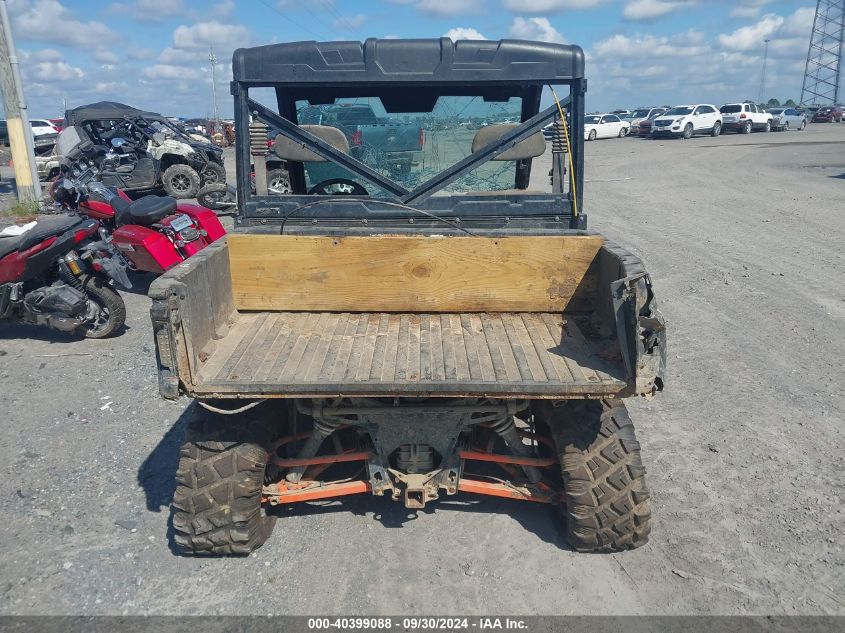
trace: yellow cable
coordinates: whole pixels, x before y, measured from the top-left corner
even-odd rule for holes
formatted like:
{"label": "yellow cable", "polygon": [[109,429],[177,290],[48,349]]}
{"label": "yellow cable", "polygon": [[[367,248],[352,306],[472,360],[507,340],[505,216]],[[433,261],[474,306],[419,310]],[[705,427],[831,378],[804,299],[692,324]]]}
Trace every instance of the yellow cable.
{"label": "yellow cable", "polygon": [[565,115],[557,95],[553,87],[549,85],[552,94],[558,109],[562,122],[567,150],[570,169],[570,179],[573,202],[573,218],[578,216],[577,196],[575,174],[569,133]]}

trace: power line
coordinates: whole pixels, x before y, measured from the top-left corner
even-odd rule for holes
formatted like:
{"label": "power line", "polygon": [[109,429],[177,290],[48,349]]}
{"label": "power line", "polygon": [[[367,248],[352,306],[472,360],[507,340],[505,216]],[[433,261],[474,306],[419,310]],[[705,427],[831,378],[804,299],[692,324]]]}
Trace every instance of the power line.
{"label": "power line", "polygon": [[266,7],[267,7],[298,28],[311,35],[319,40],[330,39],[330,36],[326,36],[325,34],[319,34],[298,22],[278,9],[278,8],[263,0],[258,1]]}

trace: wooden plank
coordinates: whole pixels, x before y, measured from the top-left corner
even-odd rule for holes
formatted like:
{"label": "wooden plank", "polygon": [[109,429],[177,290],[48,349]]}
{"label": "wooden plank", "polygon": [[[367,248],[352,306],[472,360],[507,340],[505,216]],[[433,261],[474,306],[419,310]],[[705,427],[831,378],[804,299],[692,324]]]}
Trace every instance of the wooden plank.
{"label": "wooden plank", "polygon": [[331,237],[230,234],[228,238],[233,297],[237,310],[448,313],[473,312],[564,312],[575,294],[581,296],[595,288],[593,263],[604,241],[600,236],[540,236],[503,238],[404,236]]}
{"label": "wooden plank", "polygon": [[320,313],[280,312],[242,315],[216,347],[190,390],[193,395],[214,394],[221,396],[249,393],[286,397],[393,395],[420,396],[458,394],[469,396],[507,394],[511,397],[529,397],[533,394],[568,397],[579,394],[617,394],[627,383],[623,364],[598,357],[604,341],[587,338],[572,319],[564,326],[565,315],[536,313],[456,314]]}

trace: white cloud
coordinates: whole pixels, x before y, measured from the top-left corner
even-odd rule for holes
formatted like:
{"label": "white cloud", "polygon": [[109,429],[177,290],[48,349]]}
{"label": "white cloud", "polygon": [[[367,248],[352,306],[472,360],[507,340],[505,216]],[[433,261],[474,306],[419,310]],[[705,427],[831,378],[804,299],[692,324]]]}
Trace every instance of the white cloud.
{"label": "white cloud", "polygon": [[40,62],[35,64],[33,76],[38,80],[47,81],[57,81],[78,80],[83,78],[86,74],[79,68],[71,65],[63,61],[50,61],[48,62]]}
{"label": "white cloud", "polygon": [[41,49],[31,54],[31,59],[38,61],[56,61],[63,60],[63,55],[58,50],[50,48],[44,48],[46,49]]}
{"label": "white cloud", "polygon": [[201,48],[206,50],[213,45],[216,50],[232,50],[238,47],[250,45],[252,38],[251,32],[247,27],[235,24],[225,24],[215,21],[197,23],[190,26],[183,25],[176,28],[173,34],[174,48],[187,49]]}
{"label": "white cloud", "polygon": [[453,27],[446,32],[443,37],[449,37],[452,41],[465,40],[486,40],[486,37],[474,28],[462,27]]}
{"label": "white cloud", "polygon": [[143,75],[151,79],[162,80],[193,80],[199,78],[200,75],[198,69],[187,66],[183,66],[170,64],[155,64],[142,70]]}
{"label": "white cloud", "polygon": [[14,34],[19,39],[28,39],[77,48],[93,48],[116,40],[117,34],[101,22],[95,21],[84,22],[74,18],[76,14],[70,11],[57,0],[35,0],[27,9],[13,17]]}
{"label": "white cloud", "polygon": [[700,31],[691,30],[677,35],[657,37],[652,35],[630,37],[619,34],[598,42],[593,47],[594,53],[600,58],[617,58],[640,57],[646,59],[655,59],[662,56],[677,57],[688,57],[709,52],[710,48],[705,41],[704,35]]}
{"label": "white cloud", "polygon": [[610,0],[504,0],[505,8],[516,13],[541,14],[549,14],[571,9],[589,9],[606,3]]}
{"label": "white cloud", "polygon": [[803,7],[798,9],[793,13],[785,18],[784,23],[778,35],[796,36],[800,36],[808,39],[812,29],[815,15],[815,7]]}
{"label": "white cloud", "polygon": [[548,18],[542,17],[525,18],[521,17],[515,17],[509,29],[509,35],[518,39],[533,40],[565,44],[565,39],[551,24]]}
{"label": "white cloud", "polygon": [[696,4],[696,0],[633,0],[627,2],[623,10],[623,16],[626,20],[639,21],[653,20],[686,8],[692,7]]}
{"label": "white cloud", "polygon": [[757,16],[760,12],[761,8],[776,1],[777,0],[733,0],[734,5],[730,13],[730,17],[745,18],[752,18]]}
{"label": "white cloud", "polygon": [[116,64],[120,61],[120,57],[112,50],[107,48],[100,48],[95,51],[94,56],[95,60],[104,64]]}
{"label": "white cloud", "polygon": [[742,27],[729,34],[723,34],[719,35],[718,39],[721,45],[731,50],[744,51],[758,49],[763,45],[763,40],[773,35],[784,23],[784,17],[773,14],[767,14],[754,24]]}

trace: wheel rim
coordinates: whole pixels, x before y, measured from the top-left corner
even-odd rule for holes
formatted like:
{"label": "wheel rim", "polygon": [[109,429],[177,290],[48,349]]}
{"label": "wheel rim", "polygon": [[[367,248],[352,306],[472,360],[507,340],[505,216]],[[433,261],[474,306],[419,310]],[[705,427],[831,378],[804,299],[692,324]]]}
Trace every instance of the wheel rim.
{"label": "wheel rim", "polygon": [[175,191],[182,192],[186,192],[190,190],[191,183],[189,178],[185,175],[181,174],[177,174],[171,178],[171,186]]}
{"label": "wheel rim", "polygon": [[789,124],[790,123],[786,122],[783,127],[784,127],[784,130],[787,131],[789,130]]}
{"label": "wheel rim", "polygon": [[93,322],[86,327],[89,332],[97,332],[103,329],[108,325],[111,315],[108,307],[93,298],[89,296],[89,302],[93,304],[98,310],[97,315]]}
{"label": "wheel rim", "polygon": [[203,179],[206,184],[214,184],[219,182],[219,175],[217,171],[211,168],[206,168],[202,175]]}
{"label": "wheel rim", "polygon": [[591,131],[589,135],[589,140],[595,140],[596,136],[596,132],[595,131]]}
{"label": "wheel rim", "polygon": [[684,137],[689,139],[692,135],[693,129],[691,124],[688,124],[685,128],[684,133]]}
{"label": "wheel rim", "polygon": [[276,176],[268,184],[268,192],[276,194],[284,194],[291,193],[291,188],[289,179],[282,176]]}

